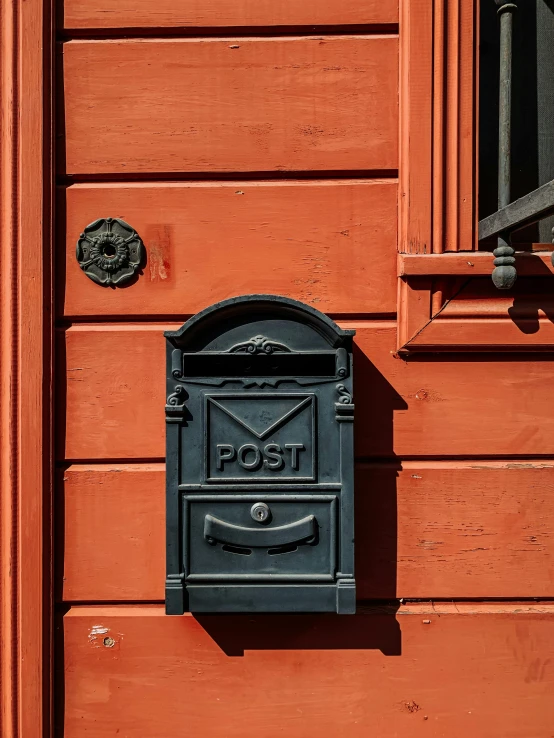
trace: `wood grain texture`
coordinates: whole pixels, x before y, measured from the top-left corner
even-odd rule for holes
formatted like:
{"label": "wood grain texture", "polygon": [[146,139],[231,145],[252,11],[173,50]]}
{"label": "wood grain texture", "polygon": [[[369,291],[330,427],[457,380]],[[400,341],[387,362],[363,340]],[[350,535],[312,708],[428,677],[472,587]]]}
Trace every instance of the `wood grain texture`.
{"label": "wood grain texture", "polygon": [[[354,321],[342,324],[357,329],[355,356],[356,451],[357,457],[468,456],[551,455],[554,429],[554,399],[551,391],[552,361],[538,357],[522,361],[514,355],[423,357],[406,362],[395,354],[396,329],[393,322]],[[165,454],[164,403],[165,367],[163,330],[170,326],[159,324],[137,325],[75,325],[66,332],[66,385],[60,388],[60,404],[66,403],[65,439],[61,439],[60,454],[68,459],[162,459]],[[59,376],[62,383],[64,379],[62,366]]]}
{"label": "wood grain texture", "polygon": [[[450,318],[493,318],[503,319],[512,323],[518,328],[518,320],[526,321],[541,318],[554,319],[554,297],[551,277],[531,278],[521,277],[510,291],[501,291],[495,288],[491,279],[468,279],[463,286],[444,306],[435,319],[440,320]],[[524,333],[524,326],[520,328]]]}
{"label": "wood grain texture", "polygon": [[552,633],[553,605],[516,606],[460,606],[407,605],[397,612],[376,609],[348,617],[318,615],[166,617],[161,607],[84,607],[71,609],[65,617],[65,664],[66,690],[64,708],[65,738],[101,738],[118,732],[128,738],[178,738],[185,732],[210,738],[249,738],[282,735],[299,738],[314,734],[325,737],[367,738],[368,734],[391,738],[400,735],[460,738],[549,738],[554,718],[554,666]]}
{"label": "wood grain texture", "polygon": [[304,0],[300,3],[296,0],[224,0],[190,0],[186,3],[173,0],[158,0],[154,3],[150,0],[66,0],[64,4],[64,27],[70,29],[143,27],[200,27],[325,25],[397,23],[398,17],[398,0]]}
{"label": "wood grain texture", "polygon": [[404,0],[400,6],[400,31],[399,64],[400,73],[399,90],[400,104],[399,127],[400,148],[399,179],[399,236],[398,251],[409,253],[426,253],[431,251],[432,227],[432,145],[433,65],[433,4],[427,0]]}
{"label": "wood grain texture", "polygon": [[426,352],[449,351],[518,351],[546,352],[551,354],[554,343],[554,325],[550,319],[536,316],[528,318],[518,318],[516,322],[502,318],[469,318],[453,319],[441,317],[432,321],[402,347],[403,351],[412,352],[421,351]]}
{"label": "wood grain texture", "polygon": [[[554,462],[527,461],[523,462],[412,462],[356,465],[356,574],[358,599],[425,598],[554,597],[554,533],[550,522],[554,517]],[[63,599],[73,602],[164,600],[165,558],[165,473],[164,464],[71,465],[63,474],[65,535],[64,542]]]}
{"label": "wood grain texture", "polygon": [[476,161],[477,141],[477,25],[477,3],[473,0],[434,0],[434,62],[433,115],[433,253],[475,249],[476,243],[477,165]]}
{"label": "wood grain texture", "polygon": [[65,91],[65,171],[74,174],[161,172],[212,172],[330,170],[381,170],[397,168],[398,42],[395,36],[236,38],[225,39],[74,41],[63,44]]}
{"label": "wood grain texture", "polygon": [[400,4],[400,87],[399,252],[411,254],[425,254],[474,249],[476,242],[476,119],[477,113],[476,90],[477,7],[474,0],[407,0]]}
{"label": "wood grain texture", "polygon": [[58,488],[64,499],[63,599],[76,601],[163,600],[165,575],[165,464],[147,464],[125,465],[104,465],[74,465],[64,471]]}
{"label": "wood grain texture", "polygon": [[51,389],[52,299],[50,276],[52,234],[51,221],[50,99],[52,30],[49,3],[38,0],[23,2],[6,0],[0,4],[0,262],[0,720],[1,738],[50,737],[51,721],[51,509],[51,439],[52,393]]}
{"label": "wood grain texture", "polygon": [[[409,276],[400,279],[399,300],[399,349],[402,353],[452,351],[489,352],[493,351],[514,352],[530,351],[551,353],[554,340],[554,302],[549,278],[521,276],[512,290],[505,292],[497,291],[489,277],[483,278],[456,277],[463,269],[474,268],[478,275],[483,267],[483,260],[467,256],[442,254],[423,257],[401,257],[400,272],[407,270]],[[418,276],[427,258],[430,272],[451,270],[448,278]],[[542,260],[529,255],[522,263],[533,268],[544,266]],[[451,263],[443,268],[435,262],[445,260]]]}
{"label": "wood grain texture", "polygon": [[[450,252],[442,254],[399,254],[398,261],[398,275],[407,277],[441,275],[474,277],[472,276],[485,276],[490,277],[493,255],[488,252]],[[519,276],[543,276],[552,274],[554,270],[551,259],[551,252],[546,251],[542,253],[520,252],[516,254],[516,266]]]}
{"label": "wood grain texture", "polygon": [[[238,294],[255,293],[286,294],[330,313],[394,313],[396,309],[396,181],[332,181],[257,182],[73,185],[59,194],[66,194],[66,253],[66,270],[64,314],[70,316],[103,315],[143,315],[194,314],[206,305]],[[148,259],[142,275],[130,289],[101,289],[81,272],[75,257],[75,244],[84,227],[98,217],[121,217],[134,227],[144,241]]]}
{"label": "wood grain texture", "polygon": [[17,677],[18,655],[17,607],[18,595],[17,581],[12,575],[12,562],[17,561],[17,498],[18,494],[17,465],[17,397],[12,388],[17,385],[17,345],[16,341],[18,320],[17,307],[18,292],[17,275],[17,251],[6,246],[17,242],[17,167],[17,118],[18,112],[16,58],[17,36],[17,3],[13,0],[0,4],[1,61],[0,68],[0,102],[2,107],[0,172],[1,177],[0,198],[0,218],[2,247],[0,251],[0,309],[2,318],[0,325],[0,588],[0,732],[8,738],[16,738],[18,731]]}

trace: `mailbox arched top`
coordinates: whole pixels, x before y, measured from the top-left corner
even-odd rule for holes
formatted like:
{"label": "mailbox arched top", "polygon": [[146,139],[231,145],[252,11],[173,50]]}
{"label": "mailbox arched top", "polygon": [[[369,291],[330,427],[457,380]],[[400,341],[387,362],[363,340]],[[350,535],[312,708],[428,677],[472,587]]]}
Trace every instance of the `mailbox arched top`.
{"label": "mailbox arched top", "polygon": [[[295,324],[299,326],[298,337],[302,342],[306,341],[307,333],[311,333],[314,341],[310,349],[315,350],[323,348],[325,344],[330,348],[348,347],[355,331],[341,328],[326,315],[314,308],[294,299],[275,295],[260,294],[235,297],[217,303],[201,311],[187,321],[177,331],[168,331],[164,334],[176,348],[192,351],[198,351],[224,347],[212,345],[228,335],[230,344],[237,338],[246,342],[257,341],[253,348],[270,352],[273,344],[277,347],[284,333],[293,340],[295,332],[289,329]],[[225,346],[228,351],[232,346]],[[253,327],[260,330],[249,330]]]}

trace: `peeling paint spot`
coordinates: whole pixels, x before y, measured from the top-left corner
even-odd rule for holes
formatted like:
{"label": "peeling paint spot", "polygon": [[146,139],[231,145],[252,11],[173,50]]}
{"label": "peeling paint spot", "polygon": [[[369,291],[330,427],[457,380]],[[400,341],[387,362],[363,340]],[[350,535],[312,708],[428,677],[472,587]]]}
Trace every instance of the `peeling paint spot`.
{"label": "peeling paint spot", "polygon": [[151,282],[158,282],[168,280],[171,275],[171,263],[170,258],[172,247],[173,236],[171,227],[159,224],[146,226],[144,235],[147,246],[147,267]]}
{"label": "peeling paint spot", "polygon": [[89,643],[97,645],[95,643],[98,636],[108,633],[109,629],[101,625],[93,625],[88,635]]}

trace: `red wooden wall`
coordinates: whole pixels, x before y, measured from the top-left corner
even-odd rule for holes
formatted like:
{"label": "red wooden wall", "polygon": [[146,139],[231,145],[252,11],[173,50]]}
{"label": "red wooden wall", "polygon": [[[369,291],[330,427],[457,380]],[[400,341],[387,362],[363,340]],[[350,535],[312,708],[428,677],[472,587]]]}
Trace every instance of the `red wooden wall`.
{"label": "red wooden wall", "polygon": [[[59,644],[66,671],[59,718],[66,738],[176,738],[185,734],[222,738],[395,735],[500,738],[548,738],[554,725],[552,611],[554,588],[554,407],[549,354],[461,353],[399,357],[397,335],[404,303],[397,303],[397,245],[403,251],[412,220],[422,216],[431,169],[431,140],[417,135],[431,119],[432,68],[427,88],[419,86],[433,37],[407,40],[409,17],[427,17],[431,2],[384,0],[267,1],[65,0],[60,54],[59,185],[58,297],[57,540],[61,559],[56,596],[68,608]],[[301,299],[356,330],[356,544],[360,607],[357,616],[215,616],[171,618],[164,616],[164,331],[212,302],[247,292],[271,292]],[[135,285],[105,290],[86,278],[75,261],[75,240],[88,222],[108,216],[125,218],[143,238],[149,260]],[[412,217],[399,190],[399,172],[411,189]],[[421,60],[406,77],[399,53]]]}

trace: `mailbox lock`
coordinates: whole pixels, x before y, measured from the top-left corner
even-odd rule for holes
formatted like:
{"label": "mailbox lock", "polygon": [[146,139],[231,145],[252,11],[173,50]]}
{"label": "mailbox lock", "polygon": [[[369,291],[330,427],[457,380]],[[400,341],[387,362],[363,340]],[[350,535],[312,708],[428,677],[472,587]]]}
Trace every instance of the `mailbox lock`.
{"label": "mailbox lock", "polygon": [[270,509],[268,505],[262,502],[258,502],[253,505],[251,509],[251,516],[256,522],[263,523],[268,521],[270,516]]}

